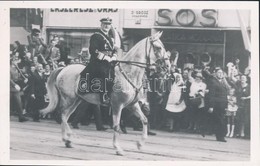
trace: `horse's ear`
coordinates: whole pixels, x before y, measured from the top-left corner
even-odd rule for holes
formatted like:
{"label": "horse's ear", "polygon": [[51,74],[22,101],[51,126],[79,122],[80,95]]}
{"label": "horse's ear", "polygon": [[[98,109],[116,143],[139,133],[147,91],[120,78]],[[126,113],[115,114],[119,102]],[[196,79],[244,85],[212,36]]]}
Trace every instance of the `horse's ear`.
{"label": "horse's ear", "polygon": [[161,35],[162,37],[163,31],[161,31],[160,33],[159,31],[158,37],[157,35],[158,39],[160,39]]}
{"label": "horse's ear", "polygon": [[158,40],[160,38],[162,34],[162,32],[159,32],[158,30],[158,32],[151,36],[151,40],[154,41]]}

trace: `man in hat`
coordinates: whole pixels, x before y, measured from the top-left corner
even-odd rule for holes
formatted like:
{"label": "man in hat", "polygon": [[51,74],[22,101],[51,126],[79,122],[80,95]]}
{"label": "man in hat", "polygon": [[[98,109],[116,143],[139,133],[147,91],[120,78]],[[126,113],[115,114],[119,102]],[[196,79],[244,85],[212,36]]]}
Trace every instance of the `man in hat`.
{"label": "man in hat", "polygon": [[[89,52],[91,56],[90,61],[86,68],[82,71],[81,76],[81,80],[85,80],[87,71],[89,74],[88,83],[92,83],[91,85],[96,82],[98,87],[94,86],[90,86],[89,91],[89,92],[94,93],[100,93],[100,95],[101,103],[106,104],[110,103],[109,102],[109,95],[112,90],[114,73],[109,71],[113,70],[111,62],[116,60],[117,58],[117,49],[115,49],[113,39],[109,32],[111,29],[112,25],[112,19],[110,18],[103,18],[99,21],[101,22],[101,26],[100,30],[99,30],[91,36],[90,41]],[[80,94],[87,92],[83,90],[82,86],[84,86],[84,81],[80,81],[79,88],[79,94]]]}
{"label": "man in hat", "polygon": [[218,67],[214,69],[215,77],[212,77],[211,80],[209,88],[209,95],[208,93],[209,101],[208,105],[209,109],[208,112],[211,113],[212,121],[214,123],[215,133],[217,141],[224,142],[226,142],[225,137],[226,133],[225,114],[225,110],[227,107],[227,96],[229,88],[230,88],[225,79],[224,76],[223,70],[219,67]]}

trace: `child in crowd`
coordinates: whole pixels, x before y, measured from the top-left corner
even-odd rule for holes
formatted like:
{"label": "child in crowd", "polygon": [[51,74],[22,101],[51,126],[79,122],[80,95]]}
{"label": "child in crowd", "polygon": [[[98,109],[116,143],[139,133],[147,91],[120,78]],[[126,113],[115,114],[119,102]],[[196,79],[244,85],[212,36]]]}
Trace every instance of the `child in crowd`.
{"label": "child in crowd", "polygon": [[226,137],[233,137],[234,133],[235,125],[235,122],[234,124],[236,113],[238,109],[237,103],[237,99],[235,95],[235,89],[233,88],[232,87],[229,91],[229,95],[227,96],[228,98],[228,106],[226,110],[227,124],[227,132]]}

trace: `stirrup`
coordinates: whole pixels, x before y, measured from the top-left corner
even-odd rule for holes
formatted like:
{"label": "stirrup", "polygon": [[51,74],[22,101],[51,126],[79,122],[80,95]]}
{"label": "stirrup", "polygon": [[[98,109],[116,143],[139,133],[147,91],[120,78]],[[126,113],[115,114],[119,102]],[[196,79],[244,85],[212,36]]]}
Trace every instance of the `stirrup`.
{"label": "stirrup", "polygon": [[104,93],[102,97],[102,103],[105,104],[109,104],[110,102],[110,98],[109,98],[107,93]]}

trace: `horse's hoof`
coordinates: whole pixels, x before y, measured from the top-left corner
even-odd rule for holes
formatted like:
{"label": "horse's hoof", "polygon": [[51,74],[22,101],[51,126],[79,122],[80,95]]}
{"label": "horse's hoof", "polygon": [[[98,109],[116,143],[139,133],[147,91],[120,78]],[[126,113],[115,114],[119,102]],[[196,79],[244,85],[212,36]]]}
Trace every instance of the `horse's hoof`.
{"label": "horse's hoof", "polygon": [[124,156],[124,152],[122,151],[116,151],[116,154],[120,156]]}
{"label": "horse's hoof", "polygon": [[66,148],[72,148],[71,143],[71,141],[66,141],[65,144]]}
{"label": "horse's hoof", "polygon": [[142,145],[139,140],[137,143],[137,147],[139,151],[140,149],[141,151]]}

